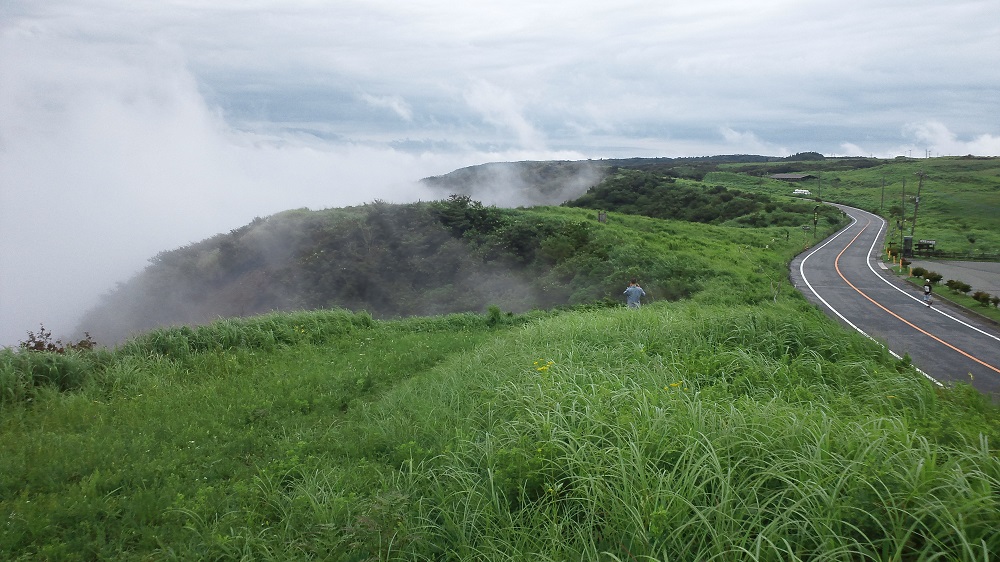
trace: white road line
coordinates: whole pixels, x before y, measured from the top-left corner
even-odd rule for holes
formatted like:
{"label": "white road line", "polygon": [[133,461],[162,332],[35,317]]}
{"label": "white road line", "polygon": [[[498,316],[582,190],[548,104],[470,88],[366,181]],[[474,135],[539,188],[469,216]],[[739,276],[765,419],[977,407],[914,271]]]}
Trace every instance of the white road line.
{"label": "white road line", "polygon": [[[859,221],[854,217],[850,215],[853,222],[843,229],[827,241],[807,254],[800,263],[800,276],[813,295],[838,317],[864,336],[873,341],[885,347],[890,354],[901,361],[902,357],[882,342],[880,342],[853,323],[849,320],[823,298],[819,294],[809,282],[804,271],[804,263],[814,254],[838,238],[843,234],[852,226]],[[939,386],[944,386],[942,383],[922,370],[914,366],[917,371],[933,383]],[[875,238],[876,243],[881,232],[881,228]]]}
{"label": "white road line", "polygon": [[[907,297],[923,305],[923,302],[911,293],[905,291],[896,285],[892,283],[884,276],[879,274],[872,266],[872,257],[875,251],[875,246],[878,242],[879,236],[886,225],[886,221],[876,215],[871,215],[881,221],[882,225],[870,249],[866,261],[870,270],[881,280],[889,286]],[[1000,338],[947,313],[939,308],[929,307],[933,311],[946,317],[962,325],[999,342]]]}
{"label": "white road line", "polygon": [[849,320],[823,298],[814,288],[808,280],[805,274],[804,269],[805,262],[814,254],[835,240],[847,231],[851,226],[857,223],[857,219],[852,216],[852,223],[844,228],[829,240],[813,250],[800,262],[800,275],[803,281],[815,297],[820,301],[831,311],[847,324],[865,336],[874,341],[874,339]]}

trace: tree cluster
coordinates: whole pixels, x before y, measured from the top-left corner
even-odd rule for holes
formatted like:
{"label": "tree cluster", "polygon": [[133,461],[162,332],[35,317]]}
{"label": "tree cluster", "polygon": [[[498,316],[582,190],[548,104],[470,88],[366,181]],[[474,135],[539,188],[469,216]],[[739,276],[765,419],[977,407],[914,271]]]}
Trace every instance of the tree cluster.
{"label": "tree cluster", "polygon": [[590,224],[537,217],[523,211],[486,206],[463,195],[454,195],[441,202],[393,205],[378,201],[361,207],[320,211],[299,210],[287,211],[193,245],[158,254],[145,270],[104,297],[102,303],[85,316],[80,323],[103,342],[120,341],[129,335],[165,325],[200,324],[222,317],[245,316],[280,310],[304,310],[332,308],[367,311],[379,318],[486,310],[492,304],[514,312],[598,300],[607,292],[612,274],[606,247],[592,244]]}
{"label": "tree cluster", "polygon": [[[674,178],[647,171],[622,169],[593,188],[576,200],[568,202],[567,206],[588,208],[648,216],[654,218],[682,220],[692,222],[719,224],[730,222],[735,225],[756,227],[777,226],[797,226],[810,222],[814,205],[803,202],[775,202],[768,195],[748,193],[719,186],[689,185],[678,183]],[[834,222],[838,220],[835,210],[823,206],[815,211]]]}

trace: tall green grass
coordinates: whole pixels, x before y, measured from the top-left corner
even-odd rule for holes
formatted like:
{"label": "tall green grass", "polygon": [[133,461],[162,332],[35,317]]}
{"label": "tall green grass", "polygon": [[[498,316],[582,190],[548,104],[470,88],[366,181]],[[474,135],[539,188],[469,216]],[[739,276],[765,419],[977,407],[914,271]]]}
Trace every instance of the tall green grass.
{"label": "tall green grass", "polygon": [[[987,560],[1000,548],[995,529],[1000,522],[1000,465],[995,446],[1000,426],[997,407],[968,387],[939,390],[872,341],[844,331],[800,298],[783,296],[749,305],[704,302],[660,303],[637,310],[611,308],[516,316],[498,313],[380,322],[360,316],[323,313],[268,317],[245,324],[221,322],[184,345],[155,333],[121,351],[80,389],[68,393],[42,385],[31,402],[5,403],[0,422],[0,509],[0,556],[13,560],[323,559],[328,560]],[[286,333],[287,341],[273,347],[260,333]]]}
{"label": "tall green grass", "polygon": [[[907,368],[901,372],[883,350],[860,338],[829,337],[838,330],[814,318],[789,322],[787,312],[688,308],[646,309],[636,314],[593,315],[547,321],[511,337],[523,352],[498,366],[493,356],[465,367],[478,375],[468,380],[449,379],[444,388],[471,398],[465,402],[472,424],[440,457],[423,462],[428,469],[406,479],[407,486],[427,487],[418,500],[427,545],[453,545],[442,550],[410,551],[416,557],[466,559],[709,559],[783,560],[932,559],[944,552],[960,559],[976,559],[1000,546],[990,529],[998,517],[995,489],[1000,468],[995,453],[975,431],[983,419],[958,413],[968,431],[932,429],[934,419],[960,411]],[[976,523],[955,528],[957,519]]]}
{"label": "tall green grass", "polygon": [[[0,420],[0,504],[9,516],[0,532],[0,559],[201,559],[235,554],[229,531],[198,538],[197,521],[256,533],[282,518],[265,492],[271,484],[283,491],[306,471],[337,469],[343,457],[354,460],[339,470],[358,471],[357,480],[371,477],[353,463],[363,442],[360,431],[340,432],[341,421],[402,380],[419,375],[452,354],[468,349],[511,322],[530,320],[467,314],[376,325],[369,317],[338,311],[269,316],[247,321],[223,321],[194,330],[168,329],[153,332],[111,353],[113,359],[70,393],[51,385],[36,385],[31,401],[5,402]],[[286,549],[277,543],[261,547],[286,553],[273,558],[288,558]]]}

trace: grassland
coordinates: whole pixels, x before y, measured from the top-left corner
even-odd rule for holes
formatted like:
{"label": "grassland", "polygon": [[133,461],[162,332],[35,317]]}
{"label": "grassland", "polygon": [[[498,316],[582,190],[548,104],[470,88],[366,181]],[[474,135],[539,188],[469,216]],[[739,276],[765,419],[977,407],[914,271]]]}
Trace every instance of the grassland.
{"label": "grassland", "polygon": [[[1000,255],[1000,166],[1000,158],[948,157],[923,159],[867,160],[860,163],[855,159],[828,159],[823,161],[796,163],[795,170],[812,174],[815,178],[791,185],[787,182],[770,179],[768,175],[778,168],[778,164],[739,165],[735,164],[720,165],[718,171],[706,175],[705,182],[755,192],[774,194],[788,194],[794,186],[809,189],[813,195],[824,200],[847,204],[884,215],[894,225],[897,220],[901,221],[903,235],[913,235],[915,239],[932,239],[937,241],[937,249],[974,258],[983,254]],[[896,229],[888,239],[898,242],[901,233]],[[920,195],[919,206],[914,206],[918,188]],[[790,164],[781,164],[783,172]],[[912,222],[916,211],[916,227]]]}
{"label": "grassland", "polygon": [[[0,351],[0,557],[11,560],[897,560],[990,560],[1000,551],[1000,456],[1000,410],[968,385],[940,390],[874,342],[845,331],[790,289],[786,263],[811,240],[802,231],[696,225],[613,213],[599,235],[626,275],[637,274],[665,292],[676,274],[690,293],[680,301],[663,295],[638,311],[607,305],[513,314],[500,311],[390,320],[339,310],[273,314],[198,327],[157,329],[114,349],[72,350],[60,354]],[[535,216],[579,216],[579,209],[538,209]]]}

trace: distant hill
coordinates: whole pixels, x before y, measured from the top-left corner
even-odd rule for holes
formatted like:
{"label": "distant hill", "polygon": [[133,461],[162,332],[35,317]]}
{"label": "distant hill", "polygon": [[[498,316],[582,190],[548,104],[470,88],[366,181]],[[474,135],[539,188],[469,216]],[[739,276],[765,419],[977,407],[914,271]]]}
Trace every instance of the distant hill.
{"label": "distant hill", "polygon": [[[808,216],[816,207],[814,202],[791,201],[761,193],[753,193],[730,189],[720,185],[709,186],[696,182],[683,182],[648,171],[621,168],[617,173],[609,177],[580,197],[565,205],[601,210],[609,210],[663,219],[674,219],[695,222],[759,227],[768,226],[799,227],[803,222],[803,216]],[[819,213],[835,221],[840,212],[832,207],[824,206],[817,209]]]}
{"label": "distant hill", "polygon": [[[509,206],[558,205],[577,198],[620,169],[640,170],[667,176],[700,179],[721,164],[754,164],[785,161],[784,158],[750,155],[716,156],[675,158],[638,158],[573,161],[533,161],[488,163],[459,169],[444,175],[425,178],[420,182],[443,197],[452,194],[463,194],[490,205]],[[809,160],[823,157],[815,153],[810,153]]]}
{"label": "distant hill", "polygon": [[[156,255],[146,269],[108,295],[99,306],[84,316],[79,327],[101,341],[120,341],[124,336],[162,325],[205,323],[220,317],[245,316],[277,310],[343,308],[368,311],[377,317],[437,314],[484,309],[488,303],[502,304],[511,311],[551,304],[521,279],[515,259],[504,252],[483,256],[447,226],[449,206],[424,203],[403,205],[374,203],[360,207],[317,211],[303,209],[286,211],[192,245]],[[503,221],[502,211],[496,208],[496,220]],[[458,204],[472,205],[467,199]]]}
{"label": "distant hill", "polygon": [[420,182],[443,198],[451,194],[463,194],[487,204],[511,207],[518,206],[557,205],[579,196],[598,183],[607,175],[608,165],[595,161],[554,161],[550,162],[534,162],[490,163],[463,168],[444,175],[425,178]]}
{"label": "distant hill", "polygon": [[[677,299],[695,293],[705,272],[686,271],[681,265],[646,255],[648,248],[631,255],[618,255],[635,233],[598,224],[596,212],[546,207],[512,209],[476,200],[471,194],[543,204],[561,203],[605,211],[744,227],[797,226],[810,220],[812,205],[773,203],[768,195],[744,193],[687,179],[703,176],[721,163],[740,164],[774,162],[773,157],[729,156],[704,158],[498,163],[467,168],[423,181],[443,194],[440,201],[395,205],[378,201],[358,207],[313,211],[306,209],[285,211],[212,238],[154,256],[147,268],[106,295],[96,307],[85,314],[77,328],[103,343],[119,342],[130,335],[167,325],[203,324],[221,317],[241,317],[276,311],[340,308],[368,312],[377,318],[484,311],[493,304],[511,312],[601,302],[616,296],[626,275],[648,276],[652,271],[671,282],[647,287],[656,298]],[[687,247],[679,243],[675,257]]]}

